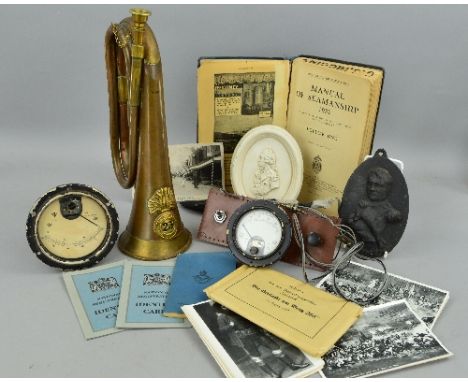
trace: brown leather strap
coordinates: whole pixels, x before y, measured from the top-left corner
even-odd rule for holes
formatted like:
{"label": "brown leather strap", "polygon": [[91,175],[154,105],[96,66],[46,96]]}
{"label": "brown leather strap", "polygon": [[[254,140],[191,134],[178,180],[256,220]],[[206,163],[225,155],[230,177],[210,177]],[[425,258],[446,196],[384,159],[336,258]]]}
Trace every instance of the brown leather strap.
{"label": "brown leather strap", "polygon": [[[227,247],[227,228],[229,220],[235,210],[245,203],[252,200],[250,198],[229,193],[220,189],[212,188],[209,192],[202,218],[198,231],[197,239],[204,241]],[[339,229],[331,223],[329,219],[320,216],[312,211],[308,212],[300,211],[302,212],[296,212],[304,238],[307,240],[307,235],[312,232],[317,233],[321,239],[320,245],[313,247],[306,244],[305,248],[309,255],[319,262],[326,264],[331,264],[333,260]],[[301,266],[302,262],[301,251],[294,239],[291,244],[282,261]],[[215,221],[215,212],[222,211],[226,216],[225,220],[221,223]],[[306,260],[305,267],[320,269],[317,264]],[[283,206],[290,217],[293,211]],[[334,223],[338,223],[337,219]]]}
{"label": "brown leather strap", "polygon": [[[324,264],[331,264],[333,260],[336,246],[339,229],[327,219],[311,211],[307,212],[302,211],[300,212],[296,212],[299,222],[301,231],[305,242],[305,249],[310,256],[317,261]],[[302,258],[301,251],[295,240],[293,240],[289,249],[282,259],[282,261],[301,266],[302,264]],[[307,235],[314,232],[320,236],[321,240],[320,244],[317,246],[311,246],[307,244]],[[308,268],[323,269],[316,264],[306,259],[305,266]],[[293,212],[289,211],[290,215]]]}
{"label": "brown leather strap", "polygon": [[[202,218],[198,231],[197,238],[200,240],[227,247],[227,242],[226,238],[227,232],[227,226],[230,218],[234,211],[243,204],[251,200],[246,197],[228,193],[220,189],[212,188],[209,192]],[[217,222],[214,217],[217,211],[224,213],[226,217],[223,222]]]}

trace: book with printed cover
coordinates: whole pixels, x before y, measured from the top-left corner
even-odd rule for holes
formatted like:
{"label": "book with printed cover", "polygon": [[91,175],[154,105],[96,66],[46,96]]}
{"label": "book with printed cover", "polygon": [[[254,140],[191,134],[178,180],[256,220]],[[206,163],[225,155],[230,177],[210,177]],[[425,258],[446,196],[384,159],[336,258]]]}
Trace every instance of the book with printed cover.
{"label": "book with printed cover", "polygon": [[171,284],[165,304],[164,315],[168,317],[175,317],[184,318],[185,316],[181,309],[182,305],[188,305],[203,301],[207,299],[207,297],[203,290],[221,279],[236,269],[236,259],[229,251],[223,252],[210,252],[184,253],[177,256]]}
{"label": "book with printed cover", "polygon": [[[384,69],[377,67],[307,56],[300,56],[291,60],[251,58],[200,58],[198,70],[198,139],[199,143],[223,142],[225,151],[225,181],[227,190],[232,190],[229,171],[232,154],[238,142],[247,131],[260,125],[271,124],[286,128],[299,143],[304,161],[304,180],[299,199],[300,203],[324,199],[341,199],[346,182],[354,170],[371,151],[384,76]],[[323,212],[337,216],[336,203]]]}

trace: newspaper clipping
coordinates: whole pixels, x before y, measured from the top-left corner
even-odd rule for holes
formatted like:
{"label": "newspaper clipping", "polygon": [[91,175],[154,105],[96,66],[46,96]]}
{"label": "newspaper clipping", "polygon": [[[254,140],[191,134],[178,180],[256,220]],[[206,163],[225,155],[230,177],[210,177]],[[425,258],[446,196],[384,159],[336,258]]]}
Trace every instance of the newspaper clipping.
{"label": "newspaper clipping", "polygon": [[253,73],[229,73],[215,74],[214,83],[214,112],[215,116],[214,137],[216,142],[224,142],[225,153],[232,153],[238,141],[250,128],[265,124],[271,124],[273,120],[274,86],[275,86],[275,72],[255,72]]}

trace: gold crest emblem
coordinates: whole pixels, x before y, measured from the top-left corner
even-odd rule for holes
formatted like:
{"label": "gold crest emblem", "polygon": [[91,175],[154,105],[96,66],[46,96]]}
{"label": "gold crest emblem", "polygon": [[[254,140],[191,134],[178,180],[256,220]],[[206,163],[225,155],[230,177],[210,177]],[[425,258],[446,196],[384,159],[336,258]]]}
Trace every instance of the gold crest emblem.
{"label": "gold crest emblem", "polygon": [[177,234],[178,230],[177,221],[173,212],[171,211],[165,211],[154,220],[153,225],[153,231],[157,234],[164,239],[170,239],[174,238]]}
{"label": "gold crest emblem", "polygon": [[153,223],[153,230],[156,234],[165,239],[172,239],[177,235],[178,227],[176,216],[172,210],[176,207],[176,201],[174,193],[172,189],[168,187],[164,187],[154,192],[154,193],[147,202],[147,206],[150,214],[158,214]]}
{"label": "gold crest emblem", "polygon": [[154,192],[154,193],[147,202],[147,206],[151,214],[158,214],[162,212],[170,210],[176,207],[176,201],[174,193],[172,189],[168,187],[163,187]]}

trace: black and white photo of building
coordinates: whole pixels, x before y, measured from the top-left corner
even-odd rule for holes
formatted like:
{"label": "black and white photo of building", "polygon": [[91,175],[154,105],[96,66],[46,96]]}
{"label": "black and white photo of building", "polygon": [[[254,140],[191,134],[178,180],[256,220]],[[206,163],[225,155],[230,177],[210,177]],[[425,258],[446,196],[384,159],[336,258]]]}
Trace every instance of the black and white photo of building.
{"label": "black and white photo of building", "polygon": [[403,300],[382,305],[366,308],[362,316],[324,357],[325,365],[321,372],[323,376],[330,378],[351,377],[362,377],[374,375],[418,364],[445,358],[452,355],[438,340],[429,329],[412,311],[406,301]]}
{"label": "black and white photo of building", "polygon": [[271,124],[273,120],[275,85],[275,72],[254,72],[250,73],[222,73],[214,75],[214,96],[215,100],[214,119],[214,142],[223,142],[225,153],[232,154],[238,142],[244,134],[254,127],[265,124]]}
{"label": "black and white photo of building", "polygon": [[[397,300],[406,299],[413,310],[431,329],[446,303],[449,297],[449,293],[443,290],[416,282],[390,273],[385,288],[380,296],[371,302],[368,306],[378,305]],[[336,279],[339,287],[346,295],[359,300],[366,300],[374,293],[382,281],[383,275],[382,271],[356,263],[351,262],[347,267],[340,271]],[[333,287],[333,283],[331,274],[317,284],[318,287],[331,293],[336,294]]]}
{"label": "black and white photo of building", "polygon": [[223,149],[222,144],[195,144],[169,145],[169,152],[171,173],[175,196],[177,201],[181,202],[186,201],[199,201],[206,200],[210,188],[214,187],[223,188]]}

